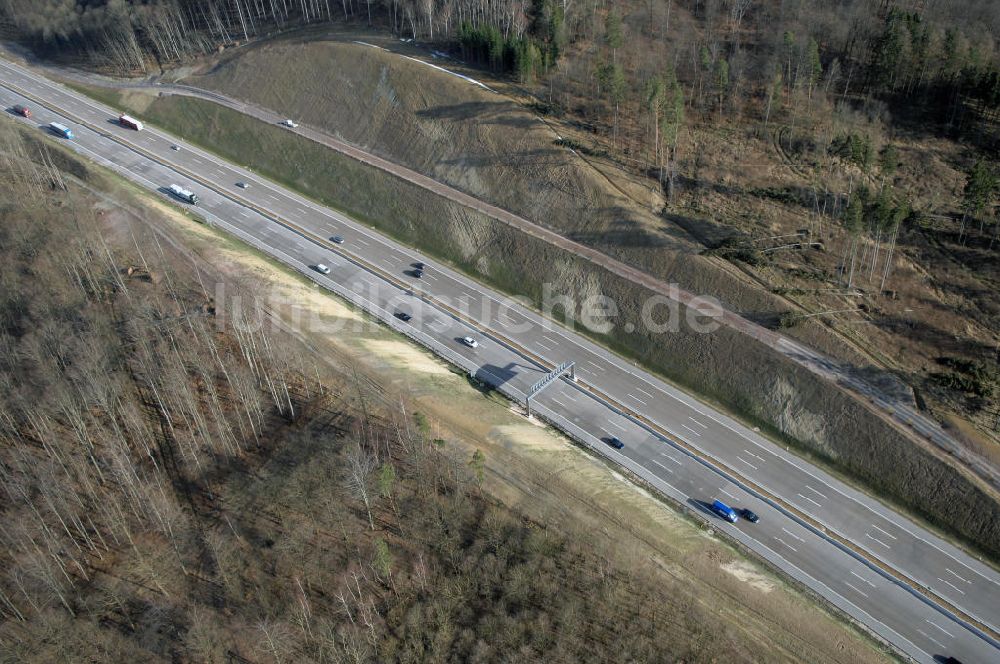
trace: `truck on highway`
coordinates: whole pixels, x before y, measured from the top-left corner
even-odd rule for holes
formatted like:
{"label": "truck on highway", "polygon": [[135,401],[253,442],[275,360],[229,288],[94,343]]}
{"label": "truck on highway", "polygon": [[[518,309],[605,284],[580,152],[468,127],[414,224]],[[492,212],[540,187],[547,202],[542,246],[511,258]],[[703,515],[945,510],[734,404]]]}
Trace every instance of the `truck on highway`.
{"label": "truck on highway", "polygon": [[59,123],[53,122],[49,124],[49,129],[54,133],[64,138],[69,139],[73,139],[74,135],[71,129]]}
{"label": "truck on highway", "polygon": [[192,205],[197,205],[199,200],[197,196],[190,191],[183,188],[173,183],[169,188],[170,192],[178,198]]}
{"label": "truck on highway", "polygon": [[119,124],[124,127],[140,131],[143,129],[143,123],[140,121],[126,114],[121,114],[119,117]]}
{"label": "truck on highway", "polygon": [[716,498],[711,507],[712,511],[722,518],[734,524],[739,518],[736,511],[721,501]]}

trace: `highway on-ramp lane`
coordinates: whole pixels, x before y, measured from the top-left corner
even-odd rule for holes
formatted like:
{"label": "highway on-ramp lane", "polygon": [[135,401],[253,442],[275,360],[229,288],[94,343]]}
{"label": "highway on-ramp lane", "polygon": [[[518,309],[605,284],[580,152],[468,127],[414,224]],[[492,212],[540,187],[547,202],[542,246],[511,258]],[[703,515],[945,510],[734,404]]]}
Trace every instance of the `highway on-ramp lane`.
{"label": "highway on-ramp lane", "polygon": [[[16,65],[0,63],[0,100],[7,108],[21,102],[35,111],[29,122],[43,132],[48,122],[59,121],[73,128],[77,138],[61,142],[162,196],[172,183],[193,191],[201,200],[193,212],[292,266],[517,400],[553,366],[571,359],[580,382],[558,380],[532,401],[535,412],[691,510],[827,600],[914,659],[931,662],[935,656],[950,655],[969,662],[1000,660],[995,635],[1000,624],[1000,575],[987,565],[735,421],[589,341],[472,280],[341,215],[150,126],[140,133],[116,125],[117,112]],[[715,499],[755,511],[761,518],[758,524],[722,522],[704,508]],[[415,261],[427,264],[422,278],[413,273]],[[613,437],[625,442],[620,451],[605,444]],[[479,340],[474,349],[460,343],[466,335]],[[327,276],[312,269],[319,262],[331,268]],[[343,246],[328,239],[336,234],[345,238]],[[406,322],[396,315],[404,311],[413,317]]]}

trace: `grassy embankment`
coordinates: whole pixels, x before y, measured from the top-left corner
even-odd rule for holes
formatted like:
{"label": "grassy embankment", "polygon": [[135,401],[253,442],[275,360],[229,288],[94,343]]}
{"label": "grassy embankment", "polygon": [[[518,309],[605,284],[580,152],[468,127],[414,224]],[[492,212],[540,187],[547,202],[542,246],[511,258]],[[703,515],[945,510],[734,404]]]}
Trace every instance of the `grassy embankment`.
{"label": "grassy embankment", "polygon": [[[597,340],[774,435],[839,474],[858,481],[870,491],[925,519],[945,533],[952,533],[993,558],[1000,556],[1000,505],[975,481],[916,445],[843,392],[762,345],[724,327],[710,334],[697,334],[682,325],[680,332],[660,335],[645,332],[641,320],[642,303],[651,293],[564,252],[423,190],[296,135],[203,100],[179,97],[152,98],[134,93],[121,96],[101,90],[104,100],[140,113],[142,118],[361,220],[407,244],[411,244],[508,293],[528,297],[535,306],[541,306],[541,283],[551,283],[555,292],[573,295],[576,303],[600,292],[618,302],[620,321],[612,335],[594,335]],[[634,332],[624,332],[625,323],[632,322]]]}
{"label": "grassy embankment", "polygon": [[[20,661],[231,661],[419,661],[500,657],[515,652],[525,660],[578,661],[589,659],[772,661],[877,661],[879,654],[808,603],[623,483],[551,434],[523,424],[427,356],[413,376],[428,403],[441,403],[441,391],[471,407],[459,430],[491,424],[493,441],[478,441],[447,426],[456,419],[406,416],[416,409],[409,389],[395,389],[400,372],[377,370],[393,353],[345,353],[351,345],[403,343],[383,328],[363,328],[366,339],[333,338],[337,352],[316,351],[279,332],[233,328],[223,303],[206,299],[205,284],[224,279],[245,293],[278,281],[301,303],[310,304],[315,292],[283,269],[218,241],[218,234],[155,202],[148,208],[126,188],[70,155],[9,126],[0,127],[2,181],[14,183],[0,190],[3,338],[2,382],[4,487],[4,611],[0,629],[6,652]],[[143,220],[56,177],[64,165],[92,186],[127,202]],[[486,475],[467,461],[477,441],[498,456],[515,449],[521,463],[484,463]],[[326,306],[324,315],[355,318],[347,308]],[[35,160],[58,165],[56,170],[24,168]],[[510,509],[488,490],[528,510]]]}

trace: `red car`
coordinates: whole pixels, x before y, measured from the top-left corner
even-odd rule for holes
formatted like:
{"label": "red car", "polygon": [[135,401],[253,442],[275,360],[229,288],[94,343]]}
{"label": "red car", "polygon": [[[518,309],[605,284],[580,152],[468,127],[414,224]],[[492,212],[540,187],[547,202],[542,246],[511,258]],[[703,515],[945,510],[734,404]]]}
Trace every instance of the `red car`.
{"label": "red car", "polygon": [[29,108],[22,105],[16,105],[12,108],[14,112],[26,118],[30,118],[32,115],[31,111]]}

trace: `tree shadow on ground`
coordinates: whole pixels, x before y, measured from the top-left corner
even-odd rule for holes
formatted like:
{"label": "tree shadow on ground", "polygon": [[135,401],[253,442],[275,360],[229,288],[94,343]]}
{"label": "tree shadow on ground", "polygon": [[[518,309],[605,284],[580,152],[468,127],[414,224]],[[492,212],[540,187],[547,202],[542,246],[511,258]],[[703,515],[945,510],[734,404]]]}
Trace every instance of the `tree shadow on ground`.
{"label": "tree shadow on ground", "polygon": [[664,220],[679,227],[700,244],[708,248],[718,247],[723,241],[741,234],[731,226],[706,218],[697,218],[668,212],[664,212],[660,215]]}
{"label": "tree shadow on ground", "polygon": [[596,217],[601,218],[611,218],[609,222],[601,228],[593,229],[566,230],[565,235],[571,240],[589,246],[599,247],[605,250],[623,250],[631,248],[684,250],[689,248],[673,235],[670,227],[665,225],[658,228],[651,228],[636,220],[632,219],[626,209],[616,206],[604,207]]}
{"label": "tree shadow on ground", "polygon": [[807,366],[813,366],[817,365],[839,377],[836,382],[850,388],[844,381],[854,379],[874,388],[887,398],[912,405],[916,405],[913,389],[899,376],[887,370],[871,365],[860,366],[849,362],[841,362],[825,357],[818,360],[813,356],[789,352],[787,356]]}
{"label": "tree shadow on ground", "polygon": [[515,363],[510,363],[503,367],[488,363],[479,367],[472,375],[474,379],[494,389],[499,388],[517,376],[516,368],[528,368],[523,365]]}
{"label": "tree shadow on ground", "polygon": [[874,319],[872,323],[877,327],[887,332],[904,336],[922,344],[926,344],[934,348],[942,355],[948,355],[982,357],[992,357],[996,352],[995,347],[964,336],[957,336],[953,333],[926,322],[893,315],[884,315]]}
{"label": "tree shadow on ground", "polygon": [[[498,153],[492,155],[480,154],[472,156],[467,153],[455,158],[438,160],[439,164],[454,165],[476,168],[485,168],[497,166],[508,167],[516,167],[523,159],[528,163],[524,165],[530,167],[532,171],[543,170],[547,167],[565,167],[567,162],[563,153],[556,149],[533,149],[526,151],[517,151]],[[496,183],[501,187],[510,186],[504,183]]]}
{"label": "tree shadow on ground", "polygon": [[529,114],[517,112],[517,107],[507,102],[470,101],[456,104],[442,105],[417,111],[415,115],[420,119],[443,120],[458,122],[472,121],[478,123],[505,126],[517,129],[527,129],[536,125],[539,121]]}

